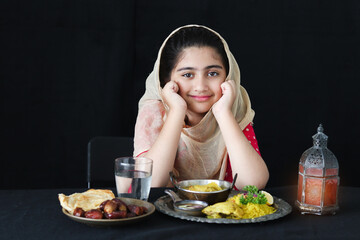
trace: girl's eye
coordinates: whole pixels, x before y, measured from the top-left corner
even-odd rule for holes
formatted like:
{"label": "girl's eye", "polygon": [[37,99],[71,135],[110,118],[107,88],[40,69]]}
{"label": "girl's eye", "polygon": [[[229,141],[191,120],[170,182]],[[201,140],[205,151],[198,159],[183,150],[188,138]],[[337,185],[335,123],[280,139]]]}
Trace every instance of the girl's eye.
{"label": "girl's eye", "polygon": [[189,78],[193,77],[193,74],[190,73],[186,73],[181,76],[184,76],[185,78]]}
{"label": "girl's eye", "polygon": [[208,76],[213,77],[220,75],[216,72],[210,72],[209,71]]}

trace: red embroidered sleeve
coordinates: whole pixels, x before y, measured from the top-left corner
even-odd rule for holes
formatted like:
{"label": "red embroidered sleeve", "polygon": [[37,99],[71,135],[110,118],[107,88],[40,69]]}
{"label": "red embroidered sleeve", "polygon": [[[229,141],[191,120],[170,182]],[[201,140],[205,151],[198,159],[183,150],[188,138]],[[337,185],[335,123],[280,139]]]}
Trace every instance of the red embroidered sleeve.
{"label": "red embroidered sleeve", "polygon": [[[245,128],[243,131],[244,135],[245,135],[249,142],[253,147],[259,155],[261,155],[260,152],[258,145],[257,139],[256,139],[254,130],[252,126],[252,123],[249,123]],[[232,182],[233,181],[231,165],[230,163],[229,156],[227,158],[227,168],[225,176],[225,180]]]}

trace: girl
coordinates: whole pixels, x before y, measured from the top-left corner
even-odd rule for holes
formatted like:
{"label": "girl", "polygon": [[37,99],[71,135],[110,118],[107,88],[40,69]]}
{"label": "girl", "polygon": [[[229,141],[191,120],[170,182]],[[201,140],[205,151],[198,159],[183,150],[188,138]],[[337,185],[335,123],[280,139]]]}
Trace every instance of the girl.
{"label": "girl", "polygon": [[232,181],[234,173],[238,174],[235,185],[239,189],[246,185],[255,185],[260,189],[265,187],[269,176],[268,169],[259,152],[252,126],[252,122],[254,115],[247,92],[240,84],[240,72],[238,66],[225,41],[218,33],[206,27],[197,25],[188,25],[175,30],[164,42],[160,49],[153,71],[146,80],[146,90],[139,102],[139,111],[135,127],[134,148],[134,155],[147,157],[153,160],[153,166],[152,187],[159,187],[170,186],[169,174],[172,170],[179,180],[190,179],[218,179]]}

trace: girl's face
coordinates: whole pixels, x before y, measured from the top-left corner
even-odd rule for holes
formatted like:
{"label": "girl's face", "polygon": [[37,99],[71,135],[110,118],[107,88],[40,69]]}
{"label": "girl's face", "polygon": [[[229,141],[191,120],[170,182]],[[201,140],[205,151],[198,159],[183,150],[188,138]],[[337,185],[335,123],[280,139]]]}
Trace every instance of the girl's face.
{"label": "girl's face", "polygon": [[177,63],[171,73],[171,80],[176,82],[179,87],[179,95],[187,102],[187,115],[189,119],[194,118],[201,118],[209,111],[213,104],[219,100],[222,95],[222,92],[220,86],[225,80],[226,76],[226,71],[220,56],[216,51],[216,50],[210,47],[190,47],[183,50]]}

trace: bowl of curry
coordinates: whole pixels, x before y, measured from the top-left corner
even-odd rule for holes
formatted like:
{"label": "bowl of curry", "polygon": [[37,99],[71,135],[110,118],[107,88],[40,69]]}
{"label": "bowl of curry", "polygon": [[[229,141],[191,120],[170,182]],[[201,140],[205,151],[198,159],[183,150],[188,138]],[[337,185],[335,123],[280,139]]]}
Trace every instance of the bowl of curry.
{"label": "bowl of curry", "polygon": [[170,174],[170,178],[176,190],[179,197],[185,200],[198,200],[207,202],[209,205],[224,201],[226,201],[234,186],[236,180],[237,174],[235,176],[233,182],[229,182],[224,180],[206,179],[197,179],[177,181],[177,180],[171,172]]}

